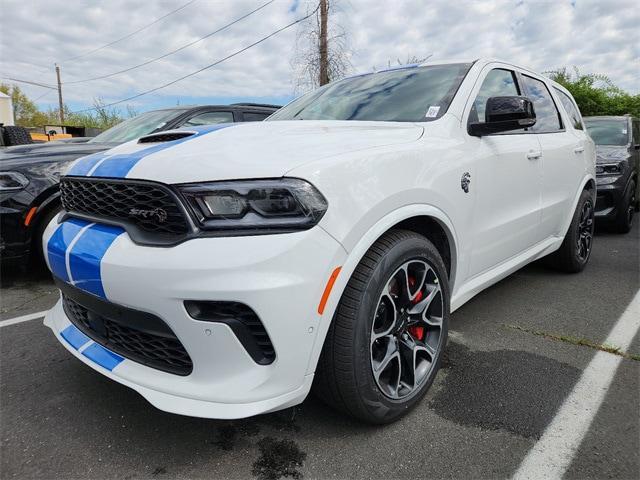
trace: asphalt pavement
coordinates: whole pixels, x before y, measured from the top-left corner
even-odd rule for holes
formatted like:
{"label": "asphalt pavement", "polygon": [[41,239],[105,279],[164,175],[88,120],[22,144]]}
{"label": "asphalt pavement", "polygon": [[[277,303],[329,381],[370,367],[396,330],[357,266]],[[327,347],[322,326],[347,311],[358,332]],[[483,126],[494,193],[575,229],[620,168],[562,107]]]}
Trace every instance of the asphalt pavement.
{"label": "asphalt pavement", "polygon": [[[53,479],[88,478],[138,479],[143,478],[297,478],[509,478],[515,473],[531,449],[536,446],[596,354],[595,345],[614,351],[615,345],[601,346],[640,288],[640,231],[637,225],[629,235],[598,232],[588,269],[577,275],[561,274],[535,262],[475,297],[451,316],[450,338],[442,371],[422,403],[399,422],[382,428],[363,425],[329,409],[312,396],[296,408],[239,421],[213,421],[159,412],[134,391],[103,377],[71,356],[38,318],[0,327],[0,478]],[[640,478],[640,336],[636,335],[614,374],[612,383],[566,470],[565,478]],[[58,294],[47,273],[2,271],[0,322],[45,310],[55,303]]]}

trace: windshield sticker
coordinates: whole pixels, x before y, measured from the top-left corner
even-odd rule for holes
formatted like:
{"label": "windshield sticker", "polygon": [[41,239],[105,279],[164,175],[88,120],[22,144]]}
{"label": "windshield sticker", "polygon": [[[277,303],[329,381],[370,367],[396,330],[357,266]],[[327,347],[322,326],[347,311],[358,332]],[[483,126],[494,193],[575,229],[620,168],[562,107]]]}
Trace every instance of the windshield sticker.
{"label": "windshield sticker", "polygon": [[627,134],[627,129],[625,128],[622,129],[622,134],[626,134],[625,135]]}
{"label": "windshield sticker", "polygon": [[426,114],[426,118],[433,118],[437,117],[438,114],[440,109],[440,106],[430,106]]}

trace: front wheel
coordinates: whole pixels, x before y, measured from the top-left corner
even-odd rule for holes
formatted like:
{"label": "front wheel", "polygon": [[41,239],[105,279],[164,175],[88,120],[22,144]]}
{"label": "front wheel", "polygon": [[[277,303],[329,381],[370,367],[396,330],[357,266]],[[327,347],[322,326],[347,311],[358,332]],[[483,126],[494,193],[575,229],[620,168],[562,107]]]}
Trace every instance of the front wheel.
{"label": "front wheel", "polygon": [[447,338],[450,296],[446,269],[438,251],[432,243],[422,236],[410,231],[396,230],[383,235],[368,251],[354,272],[341,298],[324,345],[314,384],[314,392],[329,405],[367,422],[380,424],[392,422],[405,414],[419,402],[431,385],[437,373]]}
{"label": "front wheel", "polygon": [[634,181],[632,181],[627,190],[621,203],[618,207],[618,213],[616,217],[614,227],[616,232],[625,234],[631,231],[633,223],[633,219],[635,211],[636,200],[635,196],[636,192],[636,186]]}

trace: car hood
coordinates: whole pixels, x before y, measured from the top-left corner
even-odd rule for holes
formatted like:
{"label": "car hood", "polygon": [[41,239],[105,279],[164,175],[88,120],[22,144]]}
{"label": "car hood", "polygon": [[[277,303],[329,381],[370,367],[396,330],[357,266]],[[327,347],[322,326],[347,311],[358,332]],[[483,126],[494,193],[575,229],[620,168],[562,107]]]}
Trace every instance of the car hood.
{"label": "car hood", "polygon": [[[379,147],[415,141],[423,135],[423,127],[411,123],[389,122],[332,121],[273,121],[238,124],[216,125],[193,130],[196,134],[184,139],[162,143],[146,143],[130,142],[108,151],[78,162],[78,168],[71,167],[70,174],[82,173],[81,162],[94,163],[101,160],[101,166],[90,173],[94,176],[121,177],[154,180],[165,183],[181,183],[231,179],[281,177],[291,170],[304,164],[326,158]],[[174,132],[188,131],[193,129],[182,129]]]}
{"label": "car hood", "polygon": [[596,153],[597,163],[606,163],[615,162],[627,159],[629,156],[629,152],[627,146],[620,146],[596,145]]}
{"label": "car hood", "polygon": [[77,158],[113,147],[113,144],[88,143],[65,143],[47,142],[47,143],[23,145],[8,147],[0,151],[0,169],[5,170],[15,167],[20,167],[29,164],[57,162],[64,162],[77,159]]}

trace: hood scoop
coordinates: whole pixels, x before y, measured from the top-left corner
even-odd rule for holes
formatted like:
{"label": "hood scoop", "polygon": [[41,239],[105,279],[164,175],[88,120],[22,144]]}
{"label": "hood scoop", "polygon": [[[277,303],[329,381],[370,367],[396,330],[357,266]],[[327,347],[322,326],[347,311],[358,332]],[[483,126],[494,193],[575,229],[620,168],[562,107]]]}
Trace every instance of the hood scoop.
{"label": "hood scoop", "polygon": [[137,143],[139,144],[150,143],[160,143],[173,141],[178,140],[195,135],[198,132],[192,131],[166,131],[164,132],[160,132],[144,136],[139,139]]}

